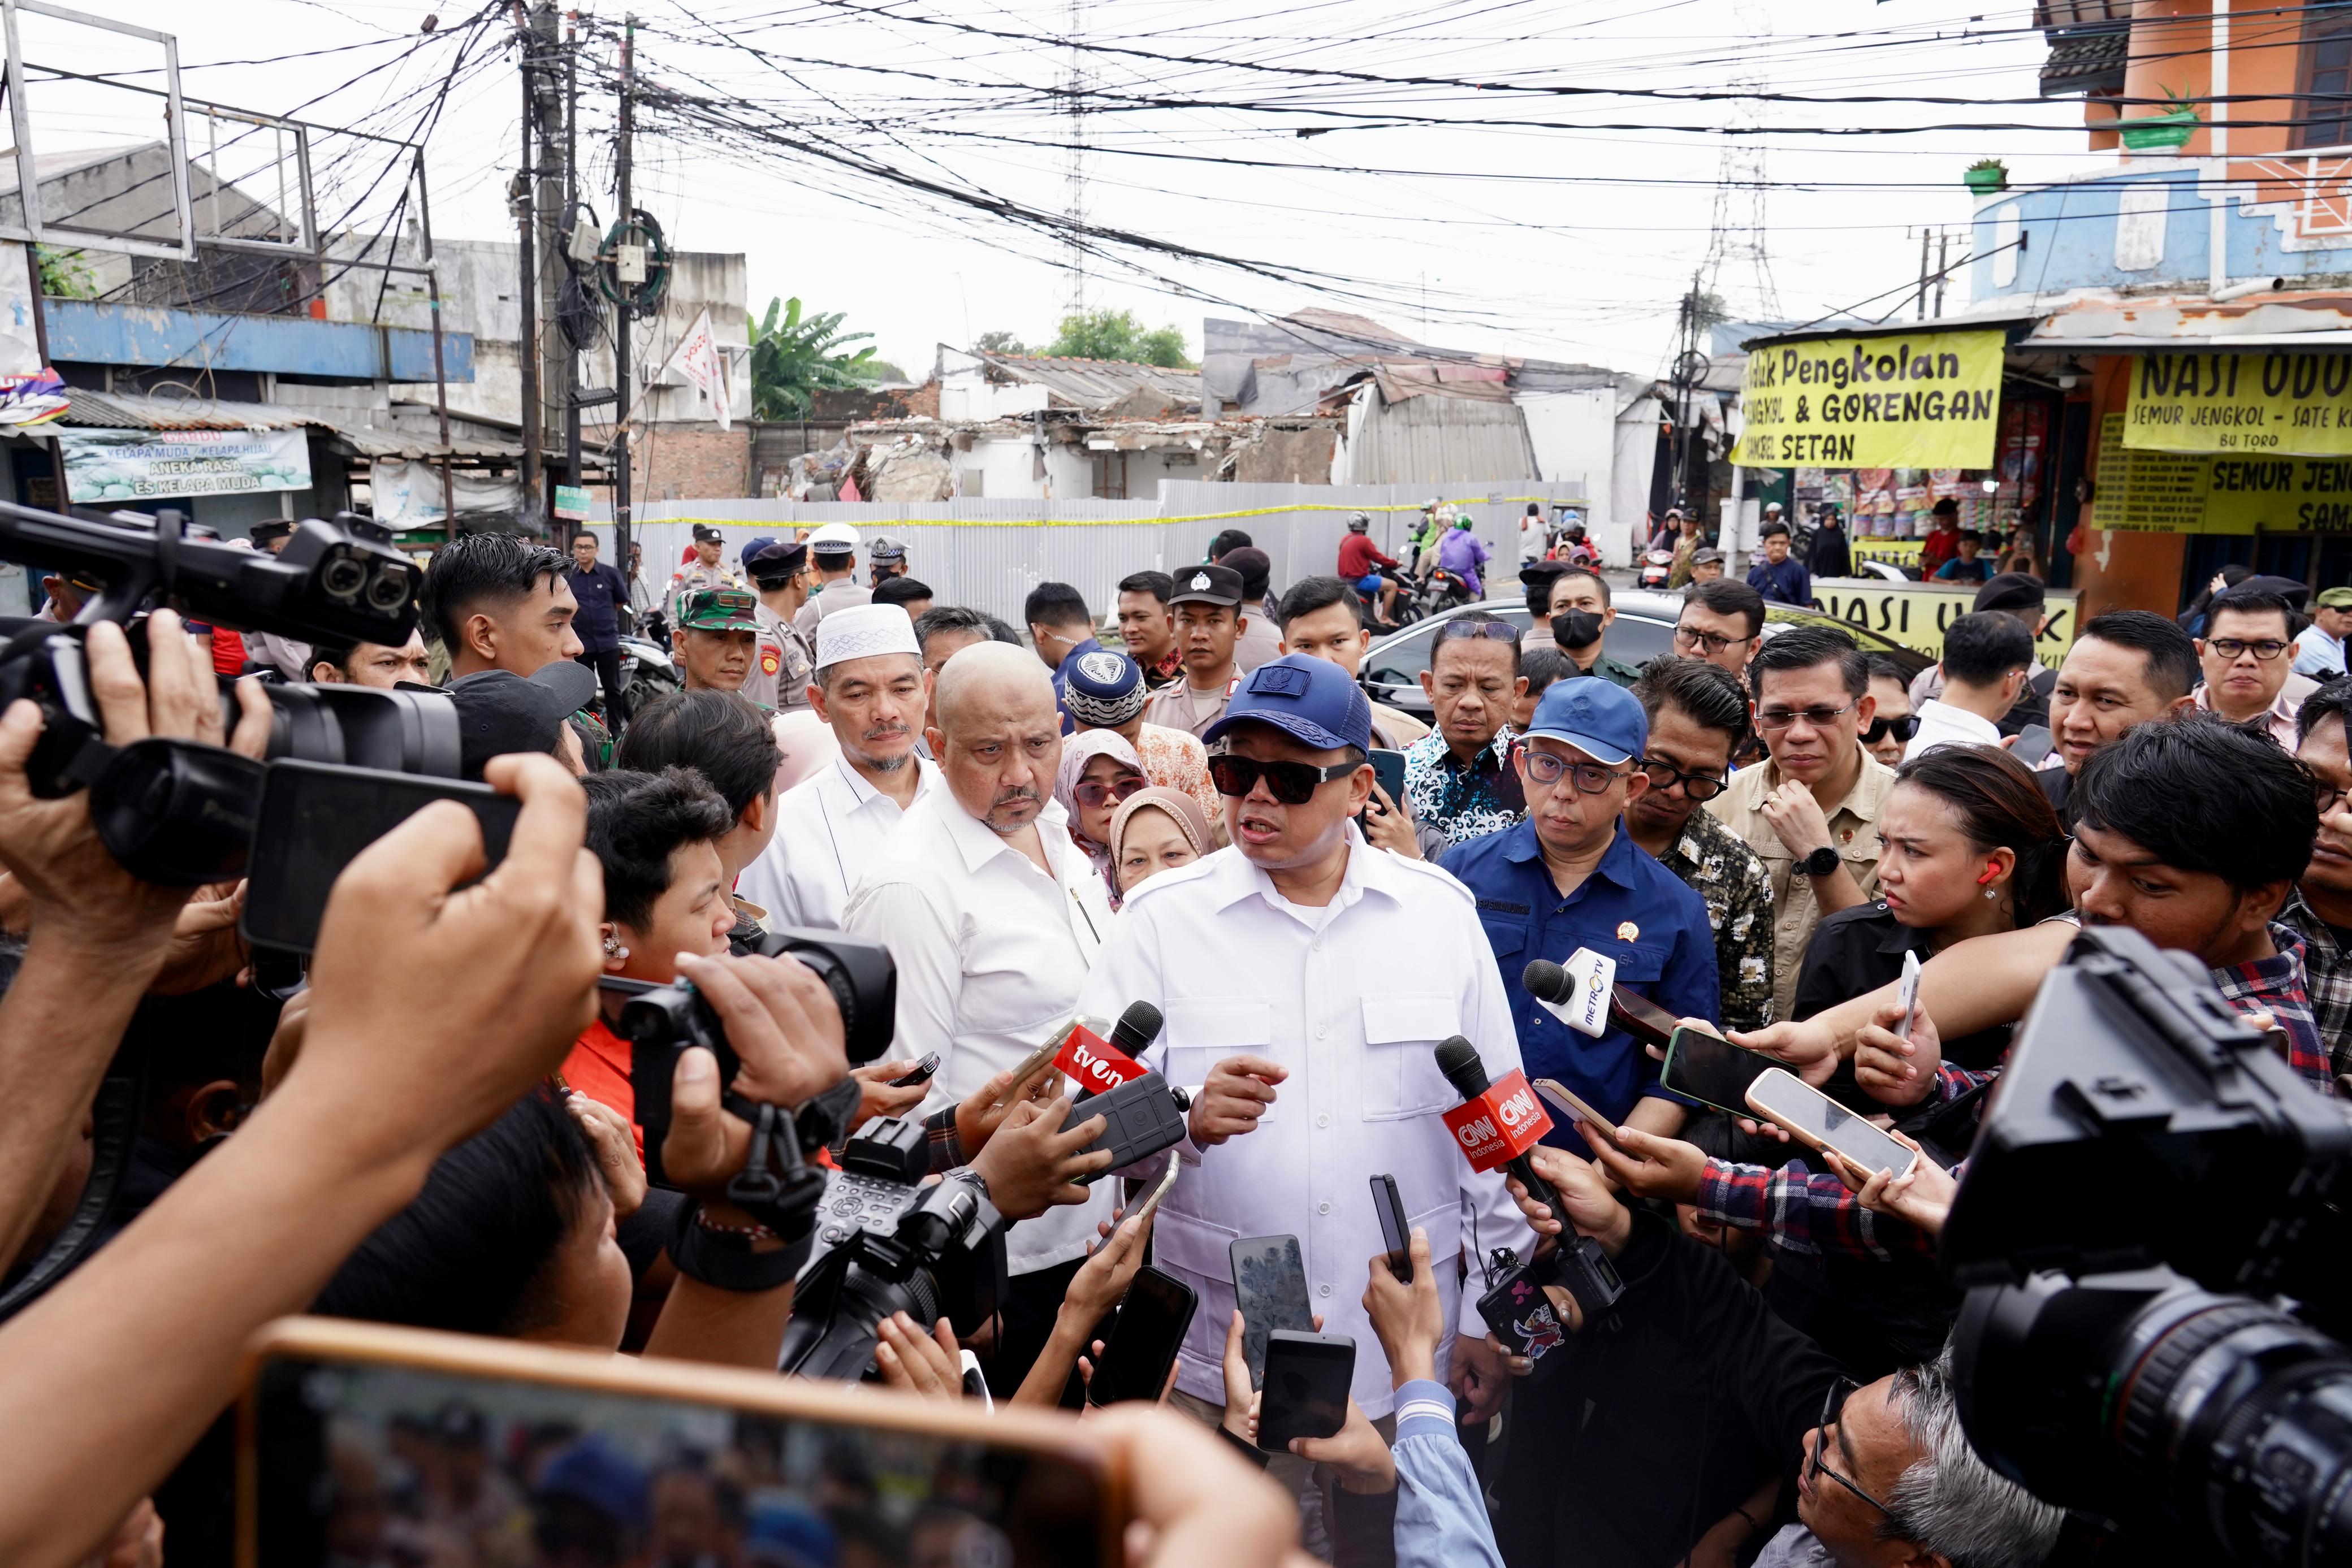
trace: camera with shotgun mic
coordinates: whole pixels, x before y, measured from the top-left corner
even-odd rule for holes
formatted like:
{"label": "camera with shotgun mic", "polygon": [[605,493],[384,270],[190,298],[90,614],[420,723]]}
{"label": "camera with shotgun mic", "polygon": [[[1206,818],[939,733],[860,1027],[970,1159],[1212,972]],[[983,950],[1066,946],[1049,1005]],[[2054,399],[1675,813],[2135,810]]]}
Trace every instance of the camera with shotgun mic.
{"label": "camera with shotgun mic", "polygon": [[1077,1178],[1084,1185],[1175,1145],[1186,1136],[1184,1116],[1191,1103],[1181,1087],[1169,1086],[1160,1073],[1145,1070],[1134,1058],[1155,1041],[1163,1025],[1160,1010],[1149,1002],[1136,1001],[1124,1011],[1106,1041],[1083,1019],[1075,1021],[1063,1039],[1053,1063],[1076,1085],[1073,1122],[1101,1114],[1106,1120],[1105,1132],[1084,1154],[1108,1149],[1114,1157],[1106,1168]]}
{"label": "camera with shotgun mic", "polygon": [[1504,1170],[1520,1181],[1533,1199],[1549,1207],[1564,1227],[1553,1254],[1534,1265],[1522,1263],[1508,1248],[1496,1248],[1488,1270],[1489,1290],[1479,1304],[1490,1328],[1513,1354],[1538,1359],[1560,1342],[1561,1330],[1538,1286],[1556,1281],[1568,1290],[1587,1319],[1612,1306],[1624,1291],[1622,1281],[1599,1242],[1574,1230],[1556,1191],[1537,1173],[1527,1155],[1553,1124],[1522,1073],[1515,1068],[1498,1082],[1491,1081],[1475,1045],[1457,1034],[1435,1047],[1437,1066],[1465,1103],[1443,1118],[1475,1170]]}

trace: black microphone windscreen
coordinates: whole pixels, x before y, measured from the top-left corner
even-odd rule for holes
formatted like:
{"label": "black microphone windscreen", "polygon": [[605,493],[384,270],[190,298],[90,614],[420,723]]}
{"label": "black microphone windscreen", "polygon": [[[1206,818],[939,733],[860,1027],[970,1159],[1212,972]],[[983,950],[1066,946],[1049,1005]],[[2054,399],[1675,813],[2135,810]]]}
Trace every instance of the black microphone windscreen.
{"label": "black microphone windscreen", "polygon": [[1111,1041],[1130,1057],[1138,1057],[1155,1041],[1160,1031],[1163,1020],[1160,1009],[1147,1001],[1135,1001],[1126,1009],[1116,1024]]}
{"label": "black microphone windscreen", "polygon": [[1436,1062],[1441,1071],[1465,1101],[1486,1092],[1489,1084],[1488,1075],[1477,1050],[1465,1037],[1456,1035],[1440,1043],[1435,1049]]}
{"label": "black microphone windscreen", "polygon": [[1522,977],[1523,985],[1528,992],[1540,999],[1560,1004],[1568,1003],[1572,991],[1572,983],[1563,966],[1549,960],[1537,959],[1527,965]]}

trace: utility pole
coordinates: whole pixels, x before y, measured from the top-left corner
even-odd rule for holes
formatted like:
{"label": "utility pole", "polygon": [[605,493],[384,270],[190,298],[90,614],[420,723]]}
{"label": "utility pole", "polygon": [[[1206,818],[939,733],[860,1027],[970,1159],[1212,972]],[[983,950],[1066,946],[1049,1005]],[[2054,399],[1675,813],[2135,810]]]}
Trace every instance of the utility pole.
{"label": "utility pole", "polygon": [[522,166],[510,190],[510,208],[519,226],[519,272],[520,404],[520,408],[521,509],[526,516],[543,471],[542,397],[538,371],[537,259],[535,232],[532,131],[537,110],[534,79],[534,34],[521,0],[514,0],[522,94],[520,147]]}
{"label": "utility pole", "polygon": [[1950,236],[1948,230],[1939,227],[1937,238],[1934,305],[1934,316],[1940,319],[1945,312],[1945,298],[1949,272],[1948,253]]}
{"label": "utility pole", "polygon": [[[579,210],[577,155],[578,103],[577,56],[578,52],[577,12],[567,21],[565,37],[565,77],[564,227],[568,229]],[[576,487],[581,484],[581,411],[578,403],[579,382],[579,350],[565,335],[564,395],[567,484]],[[625,573],[627,567],[625,555],[619,565]]]}
{"label": "utility pole", "polygon": [[1922,249],[1919,267],[1919,277],[1915,304],[1915,319],[1926,319],[1930,280],[1930,250],[1933,238],[1933,229],[1923,228],[1920,233]]}
{"label": "utility pole", "polygon": [[[614,481],[613,511],[620,570],[627,574],[631,542],[632,484],[629,422],[633,405],[630,359],[633,321],[627,299],[628,285],[622,281],[614,311],[615,431],[613,464]],[[620,56],[616,172],[618,213],[616,232],[627,235],[632,219],[633,53],[635,16],[626,15]]]}
{"label": "utility pole", "polygon": [[[528,40],[537,143],[532,199],[537,231],[533,270],[527,288],[536,294],[540,330],[536,342],[526,346],[526,354],[536,354],[538,398],[530,411],[530,423],[539,432],[541,453],[553,446],[555,431],[549,412],[551,402],[565,391],[570,354],[561,326],[562,308],[560,281],[566,272],[559,261],[566,213],[562,206],[562,87],[556,73],[558,55],[558,11],[552,0],[541,0],[533,8]],[[551,539],[562,531],[554,517],[552,483],[546,480],[547,464],[542,457],[540,500]]]}

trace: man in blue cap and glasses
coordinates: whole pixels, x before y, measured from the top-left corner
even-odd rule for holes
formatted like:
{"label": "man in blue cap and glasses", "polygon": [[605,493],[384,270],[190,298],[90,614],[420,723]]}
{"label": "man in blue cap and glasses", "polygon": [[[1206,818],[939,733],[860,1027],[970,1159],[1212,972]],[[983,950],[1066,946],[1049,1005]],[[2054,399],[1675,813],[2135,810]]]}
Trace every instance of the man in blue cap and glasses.
{"label": "man in blue cap and glasses", "polygon": [[[1078,1010],[1115,1018],[1138,999],[1160,1009],[1165,1029],[1141,1060],[1193,1093],[1179,1176],[1155,1223],[1156,1262],[1196,1291],[1201,1304],[1180,1355],[1177,1402],[1212,1420],[1226,1396],[1222,1365],[1234,1301],[1228,1247],[1235,1236],[1287,1235],[1299,1239],[1312,1306],[1329,1332],[1372,1343],[1361,1299],[1365,1259],[1384,1248],[1369,1178],[1392,1175],[1412,1224],[1426,1230],[1449,1325],[1454,1384],[1481,1424],[1500,1406],[1507,1371],[1475,1307],[1484,1247],[1529,1247],[1529,1232],[1496,1176],[1473,1171],[1441,1117],[1461,1101],[1435,1063],[1436,1046],[1455,1034],[1467,1038],[1494,1078],[1519,1066],[1509,1007],[1471,899],[1460,884],[1421,862],[1370,848],[1354,824],[1371,794],[1370,702],[1342,666],[1289,653],[1246,674],[1206,737],[1232,847],[1141,883],[1111,929],[1079,995]],[[1386,1417],[1394,1395],[1380,1356],[1358,1358],[1353,1396],[1370,1416]],[[1474,1289],[1457,1291],[1455,1260],[1470,1262]]]}
{"label": "man in blue cap and glasses", "polygon": [[[1555,1078],[1611,1120],[1668,1134],[1680,1131],[1685,1106],[1658,1087],[1659,1066],[1631,1036],[1612,1028],[1595,1039],[1576,1031],[1538,1004],[1520,978],[1536,958],[1565,964],[1580,947],[1613,961],[1615,979],[1678,1017],[1718,1018],[1718,978],[1709,915],[1701,896],[1635,844],[1622,821],[1624,808],[1650,787],[1641,766],[1649,734],[1644,709],[1629,691],[1602,680],[1563,680],[1548,688],[1512,758],[1528,805],[1526,818],[1508,829],[1456,846],[1440,862],[1473,894],[1509,1001],[1518,1046],[1529,1076]],[[1561,1120],[1546,1139],[1582,1153],[1581,1136]]]}

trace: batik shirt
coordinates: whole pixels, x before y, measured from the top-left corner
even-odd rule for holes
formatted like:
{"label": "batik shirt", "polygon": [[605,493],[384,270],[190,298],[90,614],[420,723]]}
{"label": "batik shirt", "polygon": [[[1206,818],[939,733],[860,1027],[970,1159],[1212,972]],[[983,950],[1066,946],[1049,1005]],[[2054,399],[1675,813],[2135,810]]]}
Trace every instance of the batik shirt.
{"label": "batik shirt", "polygon": [[1442,732],[1433,731],[1405,749],[1405,788],[1414,819],[1441,831],[1447,845],[1460,844],[1511,826],[1526,814],[1523,787],[1509,757],[1515,735],[1507,725],[1466,766],[1454,756]]}
{"label": "batik shirt", "polygon": [[1771,887],[1762,863],[1744,841],[1703,809],[1692,811],[1681,836],[1662,859],[1664,865],[1701,895],[1709,913],[1717,960],[1722,1025],[1743,1031],[1761,1029],[1773,1020],[1774,957]]}

